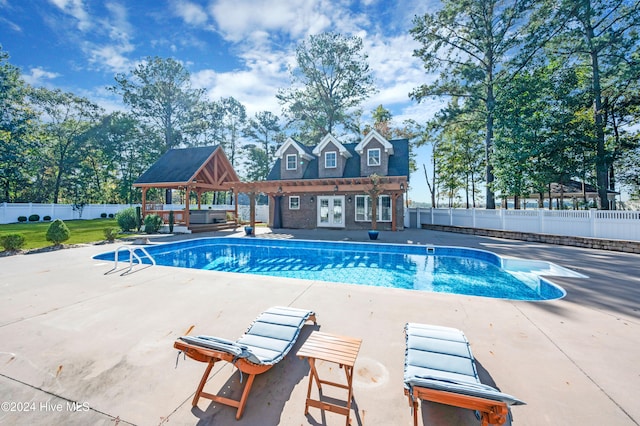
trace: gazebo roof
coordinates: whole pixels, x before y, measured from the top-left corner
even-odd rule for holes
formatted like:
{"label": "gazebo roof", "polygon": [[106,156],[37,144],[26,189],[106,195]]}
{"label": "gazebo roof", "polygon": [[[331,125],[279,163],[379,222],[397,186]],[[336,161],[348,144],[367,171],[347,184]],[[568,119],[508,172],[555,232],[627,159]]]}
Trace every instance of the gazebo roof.
{"label": "gazebo roof", "polygon": [[240,180],[220,146],[209,146],[192,148],[172,149],[168,151],[161,157],[132,184],[136,187],[149,187],[178,188],[189,187],[210,190],[225,189],[225,183],[236,182]]}
{"label": "gazebo roof", "polygon": [[[583,183],[575,180],[570,180],[562,184],[555,182],[550,184],[550,195],[548,190],[543,194],[547,197],[558,198],[562,196],[569,198],[583,195],[583,193],[592,198],[598,196],[597,188],[590,184],[584,183],[584,193],[583,190]],[[619,194],[619,192],[607,190],[607,194]],[[539,194],[530,194],[528,198],[537,198]]]}

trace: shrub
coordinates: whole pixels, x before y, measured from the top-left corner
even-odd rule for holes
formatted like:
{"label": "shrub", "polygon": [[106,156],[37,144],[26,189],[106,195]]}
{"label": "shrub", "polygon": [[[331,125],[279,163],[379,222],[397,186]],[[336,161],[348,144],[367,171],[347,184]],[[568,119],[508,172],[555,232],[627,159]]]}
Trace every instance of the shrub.
{"label": "shrub", "polygon": [[121,211],[116,214],[116,219],[119,226],[123,231],[127,232],[137,228],[136,213],[135,209],[132,207]]}
{"label": "shrub", "polygon": [[47,215],[43,217],[43,221],[47,221],[45,222],[51,221],[51,216]]}
{"label": "shrub", "polygon": [[100,216],[102,218],[107,218],[107,213],[101,213]]}
{"label": "shrub", "polygon": [[29,222],[38,222],[40,220],[40,216],[37,214],[33,214],[28,217]]}
{"label": "shrub", "polygon": [[103,232],[104,232],[105,239],[110,242],[114,242],[118,235],[121,229],[113,227],[109,227],[111,228],[105,228]]}
{"label": "shrub", "polygon": [[157,233],[161,226],[162,226],[163,222],[162,218],[158,215],[154,214],[150,214],[144,218],[145,232],[148,234]]}
{"label": "shrub", "polygon": [[9,234],[0,236],[0,245],[7,251],[13,251],[21,249],[24,245],[26,240],[24,236],[20,234]]}
{"label": "shrub", "polygon": [[110,218],[114,218],[114,214],[113,213],[109,213],[108,216]]}
{"label": "shrub", "polygon": [[174,229],[174,225],[175,221],[174,212],[172,209],[170,212],[169,210],[169,232],[172,233],[173,233]]}
{"label": "shrub", "polygon": [[25,222],[27,221],[27,217],[25,216],[19,216],[18,218],[18,222]]}
{"label": "shrub", "polygon": [[46,240],[52,242],[54,245],[58,245],[65,241],[69,239],[70,235],[70,231],[64,222],[60,219],[56,219],[55,221],[50,224],[47,230],[46,236]]}

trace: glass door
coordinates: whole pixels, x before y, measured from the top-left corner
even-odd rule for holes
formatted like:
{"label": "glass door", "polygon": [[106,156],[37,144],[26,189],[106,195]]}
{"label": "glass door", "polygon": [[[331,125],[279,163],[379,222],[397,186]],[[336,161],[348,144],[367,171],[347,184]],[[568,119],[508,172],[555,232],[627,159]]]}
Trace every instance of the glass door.
{"label": "glass door", "polygon": [[345,227],[344,214],[344,196],[318,196],[318,227]]}

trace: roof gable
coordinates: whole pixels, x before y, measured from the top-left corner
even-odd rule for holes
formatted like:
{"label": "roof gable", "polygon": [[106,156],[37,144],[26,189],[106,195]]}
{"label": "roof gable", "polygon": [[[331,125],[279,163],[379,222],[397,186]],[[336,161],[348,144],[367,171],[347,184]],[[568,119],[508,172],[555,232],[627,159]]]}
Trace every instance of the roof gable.
{"label": "roof gable", "polygon": [[163,155],[146,171],[134,182],[134,186],[184,186],[188,184],[202,184],[212,186],[219,185],[224,182],[239,181],[239,178],[219,145],[202,147],[175,149],[171,149]]}
{"label": "roof gable", "polygon": [[366,146],[373,140],[375,139],[383,145],[385,152],[389,155],[394,155],[394,149],[392,144],[375,130],[371,130],[361,142],[357,144],[355,149],[358,154],[362,155]]}
{"label": "roof gable", "polygon": [[352,155],[346,148],[343,144],[338,141],[333,135],[329,133],[322,140],[313,150],[312,153],[317,156],[321,154],[323,150],[327,145],[331,143],[337,148],[339,153],[346,158],[350,158]]}
{"label": "roof gable", "polygon": [[310,161],[314,158],[302,145],[290,137],[285,142],[275,153],[275,156],[281,159],[286,151],[290,147],[294,147],[300,156],[302,158],[306,159]]}

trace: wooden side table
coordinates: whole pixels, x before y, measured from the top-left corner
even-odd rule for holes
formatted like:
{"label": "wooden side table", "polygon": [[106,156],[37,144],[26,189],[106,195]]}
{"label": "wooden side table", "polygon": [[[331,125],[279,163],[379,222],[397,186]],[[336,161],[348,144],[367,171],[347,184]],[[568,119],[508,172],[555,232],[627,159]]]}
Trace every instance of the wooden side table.
{"label": "wooden side table", "polygon": [[[362,340],[349,337],[314,331],[309,336],[297,353],[298,357],[308,359],[310,366],[310,375],[307,396],[305,406],[305,416],[310,406],[341,414],[346,416],[346,425],[348,426],[353,394],[352,384],[353,380],[353,369],[360,347]],[[312,384],[315,379],[320,393],[322,384],[348,389],[348,398],[345,406],[339,405],[312,399],[311,394]],[[320,379],[315,364],[316,359],[338,364],[345,371],[347,384],[338,383]]]}

